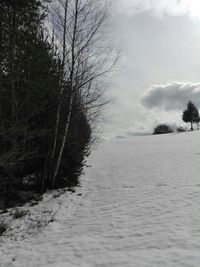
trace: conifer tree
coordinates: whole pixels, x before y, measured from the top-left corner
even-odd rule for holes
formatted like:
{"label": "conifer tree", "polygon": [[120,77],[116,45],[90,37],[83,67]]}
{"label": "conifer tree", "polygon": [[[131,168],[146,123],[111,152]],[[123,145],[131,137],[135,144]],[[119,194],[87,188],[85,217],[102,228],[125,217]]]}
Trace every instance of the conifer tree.
{"label": "conifer tree", "polygon": [[[69,87],[68,83],[60,83],[62,75],[62,61],[56,51],[55,44],[50,39],[45,30],[43,24],[46,13],[44,4],[48,1],[38,0],[27,1],[25,0],[2,0],[0,3],[0,148],[0,192],[9,190],[24,189],[24,190],[35,189],[43,192],[45,190],[52,187],[51,178],[52,169],[57,162],[51,160],[51,152],[56,121],[57,108],[60,103],[62,104],[59,113],[60,117],[60,121],[58,129],[57,141],[60,145],[62,141],[66,118],[70,108],[72,114],[68,129],[67,140],[66,144],[63,148],[63,154],[56,180],[54,186],[61,187],[77,185],[79,176],[84,165],[84,159],[88,152],[91,135],[91,131],[87,116],[83,108],[83,104],[78,97],[74,98],[73,107],[69,107]],[[60,97],[61,85],[65,91],[65,96]],[[60,151],[55,150],[55,157]]]}
{"label": "conifer tree", "polygon": [[198,110],[195,105],[194,105],[192,101],[189,101],[187,105],[187,109],[183,111],[183,113],[182,117],[183,121],[187,123],[190,122],[191,126],[191,130],[192,132],[194,128],[193,125],[194,123],[198,123],[197,124],[200,122],[200,118]]}
{"label": "conifer tree", "polygon": [[56,105],[56,91],[59,72],[59,66],[58,61],[52,53],[51,48],[44,36],[42,24],[45,14],[44,1],[35,0],[31,1],[20,0],[10,1],[3,0],[0,4],[0,75],[1,79],[0,86],[0,144],[2,148],[0,154],[0,180],[5,187],[20,183],[24,176],[32,172],[38,173],[38,169],[43,162],[46,147],[48,147],[49,137],[50,121],[49,116],[54,116],[52,105]]}

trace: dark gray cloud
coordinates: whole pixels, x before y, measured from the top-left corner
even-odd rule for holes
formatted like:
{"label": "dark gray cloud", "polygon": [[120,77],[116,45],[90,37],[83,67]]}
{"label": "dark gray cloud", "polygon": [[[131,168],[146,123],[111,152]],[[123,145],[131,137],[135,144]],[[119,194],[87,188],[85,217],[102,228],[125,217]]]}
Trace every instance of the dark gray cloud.
{"label": "dark gray cloud", "polygon": [[154,85],[141,96],[140,100],[144,107],[151,109],[156,108],[160,110],[169,111],[181,110],[185,108],[188,101],[190,100],[194,102],[199,108],[200,106],[200,83],[197,84],[193,83],[188,83],[174,82],[174,83],[163,85]]}

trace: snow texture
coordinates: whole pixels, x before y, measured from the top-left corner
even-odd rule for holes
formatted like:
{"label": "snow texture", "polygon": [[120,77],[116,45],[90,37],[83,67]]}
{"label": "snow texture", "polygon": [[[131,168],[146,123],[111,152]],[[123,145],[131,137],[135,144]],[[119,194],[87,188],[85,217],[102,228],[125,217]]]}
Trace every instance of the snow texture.
{"label": "snow texture", "polygon": [[0,266],[38,267],[42,266],[65,267],[81,266],[86,267],[194,267],[200,266],[200,173],[199,168],[200,164],[200,131],[191,133],[171,134],[156,136],[146,136],[106,141],[92,154],[89,160],[91,167],[86,169],[86,175],[82,175],[82,187],[74,194],[67,192],[57,197],[47,194],[42,202],[33,208],[39,210],[59,207],[54,221],[45,226],[41,227],[39,232],[34,231],[24,235],[22,240],[16,234],[16,241],[11,238],[5,237],[1,239],[0,250]]}

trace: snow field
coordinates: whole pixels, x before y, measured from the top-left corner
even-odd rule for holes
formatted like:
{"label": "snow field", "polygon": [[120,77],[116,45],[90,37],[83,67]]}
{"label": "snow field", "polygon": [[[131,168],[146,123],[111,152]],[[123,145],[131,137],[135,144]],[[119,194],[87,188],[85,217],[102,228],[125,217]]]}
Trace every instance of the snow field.
{"label": "snow field", "polygon": [[55,210],[59,205],[59,201],[63,202],[56,215],[56,220],[42,228],[40,232],[35,232],[15,241],[4,238],[0,246],[0,263],[7,263],[13,261],[11,266],[30,267],[50,266],[57,267],[71,267],[75,266],[92,267],[110,267],[114,266],[125,267],[200,267],[200,164],[200,131],[191,133],[172,134],[156,136],[147,136],[105,141],[94,151],[89,159],[89,164],[93,166],[86,169],[86,175],[81,176],[82,186],[74,195],[67,193],[55,199],[50,197],[46,202],[40,203],[37,209],[48,208],[52,205]]}

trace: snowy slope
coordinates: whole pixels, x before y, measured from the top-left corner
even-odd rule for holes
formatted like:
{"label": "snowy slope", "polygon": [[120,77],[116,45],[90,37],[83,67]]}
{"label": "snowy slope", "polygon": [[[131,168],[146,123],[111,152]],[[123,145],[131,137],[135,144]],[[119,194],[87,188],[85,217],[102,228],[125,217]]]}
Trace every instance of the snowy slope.
{"label": "snowy slope", "polygon": [[[30,267],[42,266],[69,267],[73,266],[100,267],[118,266],[123,267],[200,267],[200,131],[191,133],[172,134],[157,136],[147,136],[116,140],[105,141],[90,157],[89,162],[92,166],[86,170],[86,174],[82,178],[82,188],[79,188],[77,194],[72,195],[67,193],[61,196],[63,202],[66,197],[66,204],[62,204],[56,215],[56,221],[41,229],[39,233],[35,232],[22,240],[14,241],[7,238],[1,239],[0,252],[0,263],[7,263],[13,261],[11,266]],[[53,205],[54,198],[48,200],[48,205]],[[59,197],[55,200],[59,202]]]}

